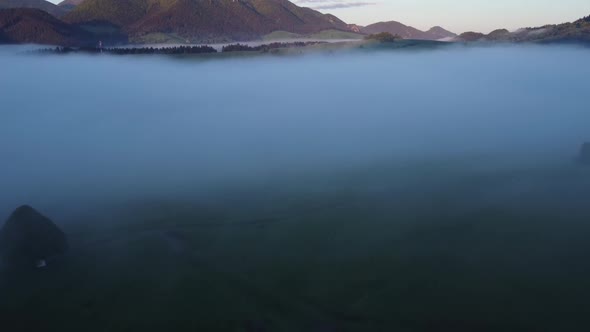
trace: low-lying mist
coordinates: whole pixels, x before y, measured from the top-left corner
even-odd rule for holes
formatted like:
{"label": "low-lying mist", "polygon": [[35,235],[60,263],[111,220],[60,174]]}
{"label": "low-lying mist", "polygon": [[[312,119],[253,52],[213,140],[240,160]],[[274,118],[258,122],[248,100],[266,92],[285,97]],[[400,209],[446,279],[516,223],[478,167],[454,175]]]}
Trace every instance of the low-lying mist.
{"label": "low-lying mist", "polygon": [[113,202],[172,196],[186,192],[203,194],[244,183],[259,185],[286,177],[305,183],[307,176],[332,174],[382,163],[440,162],[461,157],[485,157],[487,165],[563,163],[572,162],[582,142],[590,140],[590,114],[587,107],[588,48],[527,46],[523,47],[456,48],[417,52],[387,52],[220,59],[113,56],[40,56],[18,53],[19,49],[6,47],[0,50],[1,75],[0,80],[0,215],[7,215],[15,206],[26,203],[55,211],[104,200]]}
{"label": "low-lying mist", "polygon": [[238,57],[44,56],[18,53],[23,49],[0,47],[0,219],[21,204],[29,204],[56,222],[67,238],[52,242],[70,248],[62,255],[49,257],[45,267],[16,270],[0,261],[0,323],[20,331],[138,331],[270,331],[277,332],[438,331],[578,331],[589,325],[589,305],[590,168],[577,158],[583,142],[590,141],[590,115],[588,108],[589,49],[545,46],[499,47],[451,47],[421,51],[390,51],[362,50],[311,55]]}

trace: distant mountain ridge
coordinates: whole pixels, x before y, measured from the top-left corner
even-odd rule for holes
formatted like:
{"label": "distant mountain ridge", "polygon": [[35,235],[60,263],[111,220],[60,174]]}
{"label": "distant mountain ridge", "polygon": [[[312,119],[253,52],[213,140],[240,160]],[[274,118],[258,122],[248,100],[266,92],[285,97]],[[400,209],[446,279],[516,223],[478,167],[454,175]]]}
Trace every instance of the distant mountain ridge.
{"label": "distant mountain ridge", "polygon": [[389,21],[385,22],[378,22],[361,28],[360,31],[366,34],[377,34],[383,32],[385,32],[400,36],[405,39],[434,40],[457,37],[457,35],[439,26],[433,27],[427,31],[422,31],[413,27],[405,25],[396,21]]}
{"label": "distant mountain ridge", "polygon": [[172,34],[194,42],[222,40],[247,40],[261,37],[274,31],[283,31],[301,34],[308,34],[328,30],[351,31],[347,24],[334,16],[296,5],[286,0],[85,0],[64,17],[64,21],[75,24],[86,24],[96,22],[108,22],[118,26],[132,38],[136,38],[155,33]]}
{"label": "distant mountain ridge", "polygon": [[26,8],[30,8],[39,9],[44,11],[56,17],[62,17],[69,11],[48,1],[42,0],[0,0],[0,9]]}
{"label": "distant mountain ridge", "polygon": [[396,21],[380,22],[365,27],[346,23],[334,16],[296,5],[287,0],[64,0],[59,6],[44,0],[0,0],[0,43],[35,43],[65,45],[95,45],[100,40],[106,44],[170,42],[181,43],[210,43],[255,40],[277,35],[288,36],[339,36],[343,39],[358,39],[365,35],[387,32],[405,39],[440,40],[462,42],[581,42],[590,43],[590,15],[574,22],[531,28],[525,28],[511,32],[505,29],[497,29],[488,34],[467,32],[457,35],[439,26],[423,31]]}

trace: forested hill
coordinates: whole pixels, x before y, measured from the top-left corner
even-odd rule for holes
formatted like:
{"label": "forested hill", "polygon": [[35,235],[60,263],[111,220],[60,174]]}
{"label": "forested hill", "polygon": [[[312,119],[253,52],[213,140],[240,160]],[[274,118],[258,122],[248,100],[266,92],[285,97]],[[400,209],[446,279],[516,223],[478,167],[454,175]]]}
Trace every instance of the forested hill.
{"label": "forested hill", "polygon": [[487,35],[475,32],[471,32],[463,33],[455,39],[456,41],[471,42],[527,42],[549,43],[566,42],[575,42],[590,43],[590,16],[588,16],[572,22],[554,25],[546,25],[541,27],[529,28],[525,28],[512,32],[505,29],[498,29]]}

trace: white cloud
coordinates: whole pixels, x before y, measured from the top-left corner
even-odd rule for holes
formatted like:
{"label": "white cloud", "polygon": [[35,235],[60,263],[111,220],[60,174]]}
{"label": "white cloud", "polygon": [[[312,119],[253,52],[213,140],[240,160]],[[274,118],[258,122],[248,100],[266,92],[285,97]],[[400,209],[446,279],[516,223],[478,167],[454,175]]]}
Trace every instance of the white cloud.
{"label": "white cloud", "polygon": [[338,0],[297,0],[296,3],[305,6],[315,9],[336,9],[357,7],[361,7],[375,5],[375,2],[365,1]]}

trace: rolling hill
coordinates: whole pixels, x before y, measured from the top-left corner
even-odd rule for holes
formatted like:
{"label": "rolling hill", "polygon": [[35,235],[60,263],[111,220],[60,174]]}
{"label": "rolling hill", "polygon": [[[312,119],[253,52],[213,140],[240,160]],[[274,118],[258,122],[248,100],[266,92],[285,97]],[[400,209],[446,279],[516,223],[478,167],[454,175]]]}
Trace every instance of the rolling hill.
{"label": "rolling hill", "polygon": [[574,22],[554,25],[546,25],[541,27],[529,28],[525,28],[512,32],[505,29],[497,29],[486,35],[481,33],[473,32],[467,32],[455,38],[455,41],[464,42],[530,42],[545,43],[568,42],[577,42],[590,43],[590,15]]}
{"label": "rolling hill", "polygon": [[439,26],[436,26],[429,29],[429,30],[425,32],[427,35],[428,39],[434,40],[438,40],[450,38],[454,38],[458,35],[445,29]]}
{"label": "rolling hill", "polygon": [[381,22],[369,25],[360,29],[362,33],[369,34],[379,34],[377,33],[385,32],[400,36],[405,39],[437,40],[447,38],[451,38],[457,35],[440,27],[434,27],[426,31],[422,31],[413,27],[405,25],[399,22],[393,21],[389,21],[387,22]]}
{"label": "rolling hill", "polygon": [[65,21],[76,24],[86,24],[98,22],[109,22],[119,27],[132,38],[140,38],[151,34],[162,33],[174,35],[191,41],[244,40],[259,38],[274,31],[283,31],[301,34],[309,34],[327,30],[351,31],[343,21],[332,15],[324,14],[308,8],[300,7],[286,0],[85,0],[64,17]]}
{"label": "rolling hill", "polygon": [[454,39],[454,41],[469,42],[473,42],[478,41],[483,39],[486,35],[482,33],[470,31],[461,34]]}
{"label": "rolling hill", "polygon": [[0,9],[21,8],[30,8],[39,9],[44,11],[56,17],[60,17],[64,15],[68,12],[67,9],[63,8],[52,3],[44,0],[0,0]]}
{"label": "rolling hill", "polygon": [[59,20],[46,12],[38,9],[26,8],[16,8],[14,9],[4,9],[0,10],[0,40],[4,43],[27,43],[57,45],[81,45],[90,41],[92,37],[88,32]]}

